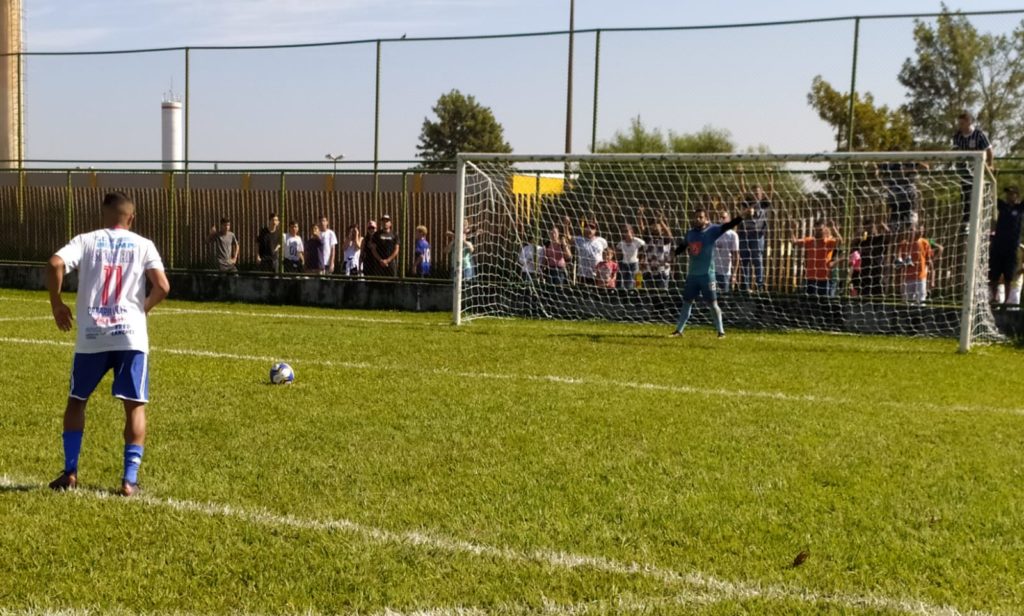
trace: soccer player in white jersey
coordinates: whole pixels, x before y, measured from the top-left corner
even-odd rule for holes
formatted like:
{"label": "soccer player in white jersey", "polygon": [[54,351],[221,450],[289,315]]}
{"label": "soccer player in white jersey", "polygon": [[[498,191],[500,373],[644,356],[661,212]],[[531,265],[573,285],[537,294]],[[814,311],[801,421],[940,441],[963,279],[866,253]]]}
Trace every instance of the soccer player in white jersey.
{"label": "soccer player in white jersey", "polygon": [[[87,401],[107,370],[114,370],[112,394],[123,401],[126,418],[125,428],[124,469],[120,494],[130,496],[138,492],[138,472],[142,457],[146,429],[145,405],[148,400],[148,338],[146,314],[167,296],[169,285],[160,256],[152,242],[130,231],[135,217],[135,205],[125,194],[116,192],[105,195],[101,210],[104,228],[77,236],[50,258],[46,274],[52,312],[58,329],[66,332],[72,329],[73,318],[71,310],[60,298],[64,275],[78,269],[79,281],[76,305],[77,339],[72,368],[70,390],[63,422],[64,472],[48,486],[56,491],[77,487],[79,454],[81,449]],[[146,280],[151,283],[151,291],[146,295]]]}

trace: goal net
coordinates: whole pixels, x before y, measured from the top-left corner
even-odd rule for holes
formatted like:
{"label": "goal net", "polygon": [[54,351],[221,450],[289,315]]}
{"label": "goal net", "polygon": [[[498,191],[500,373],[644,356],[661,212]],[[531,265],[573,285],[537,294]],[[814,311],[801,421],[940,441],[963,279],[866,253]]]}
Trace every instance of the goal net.
{"label": "goal net", "polygon": [[[690,256],[676,253],[677,245],[692,227],[696,210],[703,209],[713,225],[743,215],[743,222],[716,240],[710,273],[727,327],[814,330],[960,338],[962,351],[975,341],[1000,339],[988,304],[988,249],[995,208],[995,185],[980,153],[893,152],[804,155],[604,155],[558,156],[461,155],[459,161],[457,226],[450,256],[455,281],[453,321],[488,316],[520,316],[568,320],[594,319],[673,324],[678,316]],[[709,322],[710,312],[697,303],[690,323]]]}

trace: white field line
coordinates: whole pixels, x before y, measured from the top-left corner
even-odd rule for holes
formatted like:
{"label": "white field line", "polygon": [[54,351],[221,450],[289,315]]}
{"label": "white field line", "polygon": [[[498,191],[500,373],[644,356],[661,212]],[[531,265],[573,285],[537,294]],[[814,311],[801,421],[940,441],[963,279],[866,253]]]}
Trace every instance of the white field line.
{"label": "white field line", "polygon": [[[539,375],[458,371],[445,368],[413,369],[360,362],[337,361],[318,359],[290,359],[269,356],[238,354],[192,349],[180,349],[160,347],[150,347],[153,352],[177,355],[269,363],[284,361],[296,366],[312,364],[333,367],[407,372],[411,370],[424,373],[468,379],[537,382],[589,387],[600,386],[712,397],[724,397],[746,399],[764,399],[785,402],[813,404],[856,404],[857,400],[836,397],[789,393],[774,391],[740,390],[626,381],[611,381],[554,375]],[[1000,407],[977,405],[945,405],[922,402],[899,402],[884,400],[871,400],[872,405],[912,411],[998,413],[1024,416],[1024,408]],[[0,343],[72,347],[74,343],[65,341],[4,337],[0,337]]]}
{"label": "white field line", "polygon": [[[952,606],[931,604],[920,600],[840,592],[820,592],[790,586],[728,581],[700,572],[683,573],[649,564],[619,561],[605,557],[584,555],[550,549],[522,550],[471,542],[420,531],[393,531],[362,524],[345,519],[312,519],[276,514],[263,509],[249,509],[225,505],[143,495],[129,499],[122,499],[107,491],[79,489],[71,492],[76,497],[119,501],[131,506],[144,506],[218,518],[227,518],[270,528],[286,528],[312,531],[345,532],[374,543],[420,547],[455,554],[466,555],[516,563],[539,564],[558,569],[573,570],[587,569],[613,575],[640,576],[658,581],[668,586],[684,585],[712,595],[709,600],[739,600],[796,601],[814,604],[826,604],[852,610],[884,610],[924,616],[991,616],[988,612],[972,611],[964,612]],[[19,481],[0,474],[0,487],[45,490],[44,483]],[[698,596],[693,601],[704,599]]]}
{"label": "white field line", "polygon": [[[154,352],[195,357],[201,357],[270,363],[281,361],[287,361],[294,362],[294,360],[286,360],[280,357],[226,353],[191,349],[179,349],[159,347],[151,347],[151,351]],[[67,341],[0,337],[0,343],[24,344],[33,345],[70,347],[74,347],[75,343]],[[365,369],[375,367],[370,363],[323,360],[301,360],[306,364],[313,364],[331,367]]]}
{"label": "white field line", "polygon": [[174,315],[221,315],[269,318],[291,320],[316,320],[387,324],[410,324],[417,323],[417,321],[406,320],[395,318],[383,318],[331,315],[317,315],[247,311],[188,309],[183,309],[164,307],[158,307],[151,312],[149,316]]}
{"label": "white field line", "polygon": [[[368,613],[372,616],[579,616],[592,613],[607,614],[611,609],[616,613],[651,613],[653,608],[696,606],[710,605],[730,600],[723,596],[716,596],[698,591],[689,591],[666,597],[646,597],[620,596],[610,600],[600,600],[566,604],[545,600],[540,608],[519,603],[500,603],[487,609],[468,606],[456,606],[419,608],[407,611],[385,608],[381,611]],[[32,609],[16,610],[0,607],[0,616],[95,616],[102,613],[106,616],[132,615],[136,613],[125,609],[106,609],[102,610],[86,608],[54,609]],[[168,612],[149,612],[153,616],[201,616],[196,613],[175,610]],[[262,616],[268,612],[231,611],[234,616]],[[323,612],[308,610],[294,613],[303,616],[323,616]],[[363,616],[365,612],[342,612],[350,616]]]}
{"label": "white field line", "polygon": [[53,316],[33,316],[29,317],[0,317],[0,322],[17,322],[34,321],[38,321],[53,320]]}
{"label": "white field line", "polygon": [[[366,323],[393,324],[415,324],[422,323],[422,321],[396,318],[382,318],[334,315],[316,315],[273,312],[243,311],[216,309],[196,309],[174,308],[162,305],[152,311],[149,316],[174,315],[216,315],[258,317],[292,320],[310,320],[343,321]],[[49,300],[40,300],[25,298],[0,297],[0,301],[49,304]]]}

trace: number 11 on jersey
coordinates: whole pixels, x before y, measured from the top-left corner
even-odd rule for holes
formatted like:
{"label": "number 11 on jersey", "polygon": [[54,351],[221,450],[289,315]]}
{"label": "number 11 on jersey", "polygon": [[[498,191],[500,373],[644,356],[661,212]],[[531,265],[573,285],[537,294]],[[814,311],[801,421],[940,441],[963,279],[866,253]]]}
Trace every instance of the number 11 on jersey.
{"label": "number 11 on jersey", "polygon": [[[113,266],[104,265],[103,268],[103,284],[101,298],[101,305],[106,306],[111,303],[116,306],[119,302],[121,297],[122,287],[123,268],[121,265]],[[113,298],[110,297],[111,278],[116,278],[115,286],[115,290]]]}

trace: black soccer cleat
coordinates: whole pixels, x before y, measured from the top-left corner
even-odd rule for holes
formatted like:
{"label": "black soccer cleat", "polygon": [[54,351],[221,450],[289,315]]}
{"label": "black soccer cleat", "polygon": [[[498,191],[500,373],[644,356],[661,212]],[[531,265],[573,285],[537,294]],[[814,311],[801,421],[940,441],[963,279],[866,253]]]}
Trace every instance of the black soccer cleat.
{"label": "black soccer cleat", "polygon": [[77,488],[77,473],[74,471],[63,471],[59,477],[49,483],[48,486],[51,490],[58,491],[65,491]]}

